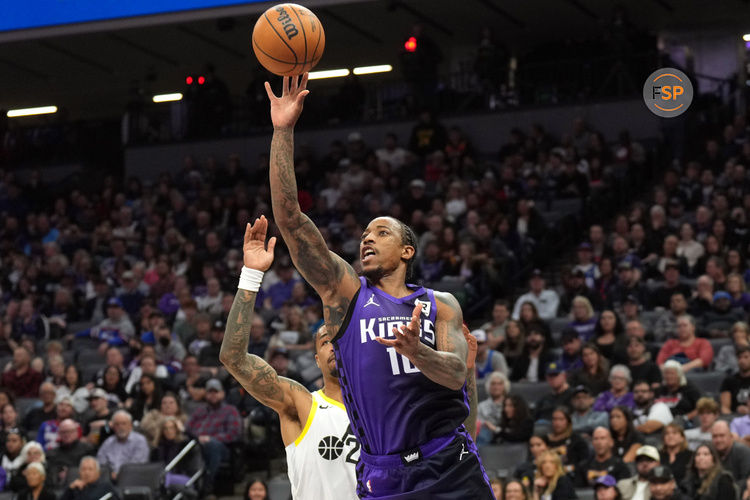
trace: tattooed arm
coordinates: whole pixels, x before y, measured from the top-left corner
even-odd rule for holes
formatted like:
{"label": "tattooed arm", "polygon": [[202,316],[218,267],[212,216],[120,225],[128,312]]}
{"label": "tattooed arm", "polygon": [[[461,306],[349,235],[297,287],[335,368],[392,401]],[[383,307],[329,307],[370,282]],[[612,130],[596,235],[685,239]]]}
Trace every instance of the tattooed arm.
{"label": "tattooed arm", "polygon": [[270,182],[273,214],[296,268],[323,299],[326,327],[335,335],[342,322],[351,299],[359,287],[359,280],[352,267],[337,255],[329,250],[318,228],[300,209],[293,157],[293,128],[301,112],[304,99],[309,92],[306,88],[307,78],[306,73],[298,83],[297,77],[284,77],[282,96],[278,99],[271,90],[270,86],[266,81],[266,88],[271,104],[271,113],[274,129],[270,153]]}
{"label": "tattooed arm", "polygon": [[462,332],[467,342],[468,350],[466,365],[467,371],[466,382],[467,398],[469,402],[470,411],[464,423],[464,425],[472,438],[476,438],[477,410],[477,402],[476,374],[475,361],[477,349],[477,339],[470,332],[467,326],[464,324]]}
{"label": "tattooed arm", "polygon": [[376,337],[376,341],[385,346],[395,348],[396,352],[405,356],[427,377],[434,382],[454,390],[461,389],[466,380],[467,373],[466,362],[468,350],[467,342],[462,333],[463,324],[462,312],[458,303],[452,295],[447,293],[435,292],[437,307],[437,314],[435,328],[436,343],[437,350],[430,347],[420,341],[420,318],[422,307],[419,303],[414,308],[412,318],[409,324],[392,330],[395,338],[391,339]]}
{"label": "tattooed arm", "polygon": [[[294,441],[301,431],[307,419],[312,402],[312,397],[307,389],[296,381],[283,377],[279,377],[275,370],[260,357],[248,353],[249,338],[257,292],[239,289],[229,313],[226,329],[219,356],[221,362],[245,389],[260,402],[279,413],[282,426],[282,437],[286,445]],[[265,242],[268,221],[262,216],[251,226],[247,224],[243,247],[244,255],[243,260],[246,267],[262,271],[268,270],[272,261],[275,238],[271,238],[266,251]]]}

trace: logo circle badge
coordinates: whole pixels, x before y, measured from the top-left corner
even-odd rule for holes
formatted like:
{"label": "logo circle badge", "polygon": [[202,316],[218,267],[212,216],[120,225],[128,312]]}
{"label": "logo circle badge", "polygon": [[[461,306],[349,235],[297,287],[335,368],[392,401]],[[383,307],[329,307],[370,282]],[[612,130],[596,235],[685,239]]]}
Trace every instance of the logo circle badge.
{"label": "logo circle badge", "polygon": [[676,68],[662,68],[652,73],[645,82],[643,89],[643,99],[648,109],[659,117],[668,118],[679,116],[688,109],[693,99],[693,89],[692,84],[686,74]]}
{"label": "logo circle badge", "polygon": [[327,460],[335,460],[342,454],[344,445],[342,440],[335,436],[326,436],[319,441],[318,450],[321,457]]}

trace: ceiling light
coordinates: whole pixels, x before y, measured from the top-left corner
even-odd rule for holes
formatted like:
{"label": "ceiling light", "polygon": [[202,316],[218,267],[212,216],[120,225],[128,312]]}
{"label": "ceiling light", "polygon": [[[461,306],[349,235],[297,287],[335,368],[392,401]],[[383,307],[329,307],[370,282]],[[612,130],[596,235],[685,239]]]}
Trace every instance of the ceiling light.
{"label": "ceiling light", "polygon": [[7,111],[7,117],[11,118],[18,117],[38,115],[45,114],[49,114],[56,113],[58,109],[56,106],[44,106],[40,107],[26,108],[18,109],[14,109]]}
{"label": "ceiling light", "polygon": [[389,72],[393,69],[391,65],[386,64],[384,65],[378,65],[361,67],[357,67],[352,70],[355,75],[361,75],[377,73]]}
{"label": "ceiling light", "polygon": [[308,75],[308,80],[322,79],[327,78],[344,77],[349,75],[350,71],[347,69],[335,69],[333,70],[327,70],[310,72]]}
{"label": "ceiling light", "polygon": [[158,103],[167,102],[180,101],[183,97],[183,93],[169,93],[167,94],[153,95],[153,102]]}
{"label": "ceiling light", "polygon": [[750,41],[750,33],[746,34],[745,34],[741,37],[744,39],[742,40],[747,42]]}

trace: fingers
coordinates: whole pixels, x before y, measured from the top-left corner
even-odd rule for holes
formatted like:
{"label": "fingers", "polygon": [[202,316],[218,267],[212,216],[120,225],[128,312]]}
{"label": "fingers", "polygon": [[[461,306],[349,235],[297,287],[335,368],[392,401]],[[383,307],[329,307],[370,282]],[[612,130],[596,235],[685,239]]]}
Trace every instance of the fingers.
{"label": "fingers", "polygon": [[376,342],[389,347],[393,347],[396,345],[397,341],[392,339],[387,339],[379,337],[375,337]]}
{"label": "fingers", "polygon": [[273,254],[277,239],[276,237],[271,237],[268,242],[268,247],[267,251],[272,254]]}
{"label": "fingers", "polygon": [[245,232],[244,237],[244,244],[247,244],[252,238],[252,228],[250,223],[247,223]]}
{"label": "fingers", "polygon": [[264,86],[266,90],[268,96],[271,101],[278,99],[272,90],[270,83],[266,81],[265,83],[264,81]]}
{"label": "fingers", "polygon": [[298,86],[298,76],[294,76],[290,77],[290,86],[289,88],[290,94],[294,94],[297,92]]}
{"label": "fingers", "polygon": [[304,100],[309,93],[309,90],[304,90],[298,94],[296,98],[296,102],[301,106],[303,104]]}
{"label": "fingers", "polygon": [[465,337],[467,337],[470,333],[470,331],[467,325],[464,323],[462,326],[462,330]]}
{"label": "fingers", "polygon": [[283,77],[283,86],[282,97],[290,94],[291,90],[291,77]]}
{"label": "fingers", "polygon": [[301,81],[299,85],[299,89],[304,90],[306,89],[306,87],[308,80],[309,72],[305,72],[302,76]]}

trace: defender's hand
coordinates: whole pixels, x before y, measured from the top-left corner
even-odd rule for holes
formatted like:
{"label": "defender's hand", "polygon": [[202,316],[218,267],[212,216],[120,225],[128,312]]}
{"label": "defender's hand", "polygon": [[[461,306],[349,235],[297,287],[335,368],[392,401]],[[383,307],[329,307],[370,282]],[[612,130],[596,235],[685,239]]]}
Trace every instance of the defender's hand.
{"label": "defender's hand", "polygon": [[309,93],[306,87],[308,77],[308,73],[304,73],[301,77],[297,76],[283,78],[283,85],[281,97],[276,97],[272,90],[269,82],[265,82],[265,86],[271,105],[271,117],[274,128],[293,128],[302,111],[304,100]]}
{"label": "defender's hand", "polygon": [[476,337],[471,334],[467,326],[464,323],[463,328],[463,334],[466,340],[468,345],[468,349],[466,362],[467,370],[475,369],[475,362],[477,351],[477,341]]}
{"label": "defender's hand", "polygon": [[394,347],[397,353],[401,354],[412,360],[414,359],[420,346],[420,315],[422,311],[422,305],[418,302],[413,311],[412,318],[408,325],[402,326],[399,328],[394,327],[392,330],[395,337],[394,339],[387,339],[379,337],[374,337],[377,342],[388,347]]}
{"label": "defender's hand", "polygon": [[263,215],[258,219],[256,219],[252,225],[247,223],[243,246],[243,262],[246,267],[260,271],[266,271],[272,264],[274,257],[274,249],[276,242],[276,237],[271,237],[266,248],[266,240],[268,225],[267,219]]}

